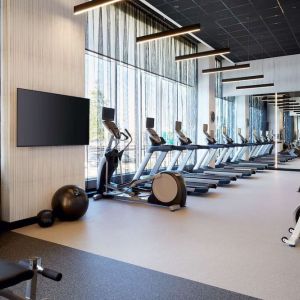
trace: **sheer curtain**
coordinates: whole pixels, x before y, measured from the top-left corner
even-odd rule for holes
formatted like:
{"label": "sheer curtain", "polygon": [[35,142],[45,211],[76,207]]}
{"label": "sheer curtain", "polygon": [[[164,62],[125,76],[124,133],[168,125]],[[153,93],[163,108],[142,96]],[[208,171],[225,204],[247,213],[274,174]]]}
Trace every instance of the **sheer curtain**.
{"label": "sheer curtain", "polygon": [[187,40],[180,38],[166,39],[138,45],[136,41],[136,37],[166,29],[154,19],[129,3],[120,3],[89,12],[87,24],[86,53],[86,94],[91,100],[91,140],[87,152],[87,161],[86,176],[88,180],[96,177],[99,156],[103,155],[108,141],[108,136],[102,125],[101,118],[102,107],[106,106],[116,108],[116,122],[122,128],[127,128],[133,136],[133,142],[129,150],[124,157],[123,171],[131,173],[136,170],[149,144],[145,131],[145,124],[147,116],[155,118],[155,127],[159,134],[163,136],[168,143],[176,144],[177,140],[174,133],[176,119],[183,122],[184,130],[192,140],[196,140],[197,108],[196,88],[197,76],[197,67],[195,61],[176,63],[174,56],[196,52],[196,46]]}
{"label": "sheer curtain", "polygon": [[290,113],[288,112],[284,112],[284,132],[285,136],[284,137],[284,141],[287,143],[291,143],[295,140],[294,123],[294,116],[290,116]]}
{"label": "sheer curtain", "polygon": [[254,142],[253,135],[254,130],[256,130],[256,133],[260,136],[260,132],[265,132],[267,129],[267,103],[264,102],[259,100],[259,98],[250,95],[249,100],[249,112],[250,116],[249,121],[250,137],[250,141]]}
{"label": "sheer curtain", "polygon": [[[215,105],[216,109],[216,131],[215,136],[216,140],[220,143],[224,143],[222,132],[224,125],[227,129],[227,133],[232,139],[236,140],[236,112],[235,97],[223,97],[222,73],[217,73],[216,78],[216,101]],[[222,67],[222,62],[216,58],[216,67]]]}
{"label": "sheer curtain", "polygon": [[227,129],[227,134],[234,140],[236,140],[236,101],[235,97],[225,97],[223,98],[216,98],[216,140],[220,143],[224,143],[222,132],[224,125]]}

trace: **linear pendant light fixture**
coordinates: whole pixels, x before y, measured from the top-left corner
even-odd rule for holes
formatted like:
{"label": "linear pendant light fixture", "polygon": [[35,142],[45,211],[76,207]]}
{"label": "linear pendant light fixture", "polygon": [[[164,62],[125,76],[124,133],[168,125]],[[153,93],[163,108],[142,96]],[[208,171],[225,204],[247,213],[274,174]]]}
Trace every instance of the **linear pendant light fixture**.
{"label": "linear pendant light fixture", "polygon": [[266,84],[251,85],[245,86],[239,86],[235,88],[239,90],[242,89],[247,89],[260,88],[273,87],[274,85],[274,83],[268,83]]}
{"label": "linear pendant light fixture", "polygon": [[183,35],[190,33],[196,32],[201,30],[201,25],[199,24],[195,24],[197,25],[191,25],[179,28],[173,29],[148,35],[137,37],[136,40],[137,43],[143,43],[152,41],[156,40],[161,39],[172,37]]}
{"label": "linear pendant light fixture", "polygon": [[[288,98],[283,100],[279,99],[278,99],[277,103],[286,103],[293,102],[297,102],[297,100],[293,100],[293,99]],[[267,100],[260,100],[263,102],[271,103],[275,103],[275,100],[273,99],[269,99]]]}
{"label": "linear pendant light fixture", "polygon": [[227,78],[222,80],[222,83],[231,83],[243,81],[254,80],[263,79],[264,77],[264,75],[257,75],[253,76],[248,76],[232,78]]}
{"label": "linear pendant light fixture", "polygon": [[[295,102],[297,101],[290,98],[285,98],[283,99],[277,99],[279,100],[276,102],[280,103],[291,102]],[[262,102],[275,103],[275,99],[264,99],[266,100],[261,99]]]}
{"label": "linear pendant light fixture", "polygon": [[75,6],[74,9],[74,15],[78,15],[89,11],[101,7],[119,2],[124,1],[122,0],[93,0]]}
{"label": "linear pendant light fixture", "polygon": [[228,66],[226,67],[214,68],[202,70],[202,73],[205,74],[221,73],[222,72],[233,71],[237,70],[248,69],[250,68],[250,64],[239,64],[241,65]]}
{"label": "linear pendant light fixture", "polygon": [[300,107],[298,106],[289,106],[287,107],[280,107],[278,108],[287,109],[299,109]]}
{"label": "linear pendant light fixture", "polygon": [[277,102],[279,106],[280,105],[300,105],[298,102],[297,103],[295,99],[293,104],[292,100],[287,100],[289,101],[278,102],[280,101]]}
{"label": "linear pendant light fixture", "polygon": [[295,109],[299,109],[300,107],[298,106],[278,106],[278,109],[288,109],[292,110]]}
{"label": "linear pendant light fixture", "polygon": [[[252,96],[259,97],[267,97],[275,99],[275,98],[274,94],[256,94]],[[285,93],[280,93],[279,95],[278,93],[277,99],[287,96],[286,95]]]}
{"label": "linear pendant light fixture", "polygon": [[[292,97],[288,95],[283,95],[281,96],[277,96],[279,97],[276,99],[282,100],[280,99],[285,99],[290,98]],[[271,99],[275,100],[275,97],[269,96],[268,97],[264,97],[261,99]]]}
{"label": "linear pendant light fixture", "polygon": [[280,108],[288,108],[292,109],[296,108],[300,108],[300,106],[298,105],[290,105],[288,106],[277,106]]}
{"label": "linear pendant light fixture", "polygon": [[[296,103],[288,103],[286,104],[278,103],[278,106],[290,106],[298,104]],[[275,103],[270,103],[273,105],[275,105]]]}
{"label": "linear pendant light fixture", "polygon": [[175,59],[176,62],[188,60],[198,59],[201,58],[213,56],[222,55],[230,53],[230,48],[224,48],[220,49],[214,50],[202,52],[191,54],[181,56],[177,56]]}
{"label": "linear pendant light fixture", "polygon": [[[271,97],[263,97],[263,98],[259,100],[263,101],[275,101],[275,98]],[[285,97],[278,97],[278,101],[279,100],[281,101],[285,99],[289,99],[292,97],[288,96],[283,96]]]}
{"label": "linear pendant light fixture", "polygon": [[[285,104],[294,104],[298,101],[294,100],[289,100],[285,101],[278,101],[277,103],[282,105]],[[275,101],[273,100],[271,101],[269,101],[266,103],[271,104],[275,104]],[[265,102],[267,101],[263,101]]]}
{"label": "linear pendant light fixture", "polygon": [[[284,99],[278,99],[278,101],[276,102],[281,103],[296,102],[297,102],[297,100],[290,98],[286,98]],[[273,99],[269,99],[267,100],[262,100],[265,102],[271,103],[275,103],[275,100]]]}
{"label": "linear pendant light fixture", "polygon": [[285,104],[278,104],[278,106],[286,107],[290,107],[299,106],[300,104],[298,103],[289,103]]}

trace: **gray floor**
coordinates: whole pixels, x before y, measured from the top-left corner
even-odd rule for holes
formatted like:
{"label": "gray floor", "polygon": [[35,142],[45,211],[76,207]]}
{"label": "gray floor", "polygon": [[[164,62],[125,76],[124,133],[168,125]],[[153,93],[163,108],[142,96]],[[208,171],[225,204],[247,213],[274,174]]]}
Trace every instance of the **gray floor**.
{"label": "gray floor", "polygon": [[[55,283],[41,277],[39,284],[39,299],[46,297],[50,299],[76,299],[81,300],[104,299],[125,300],[144,299],[142,300],[153,299],[171,300],[180,299],[225,299],[240,300],[255,299],[246,296],[207,285],[158,272],[110,259],[95,255],[82,251],[13,233],[8,233],[0,236],[0,258],[16,261],[23,258],[37,255],[43,257],[45,265],[50,266],[57,270],[63,272],[63,280],[59,283]],[[18,293],[21,287],[17,288]]]}
{"label": "gray floor", "polygon": [[300,203],[300,193],[297,192],[300,182],[298,173],[290,172],[267,171],[256,175],[249,179],[239,180],[228,188],[219,188],[208,195],[200,197],[188,197],[187,208],[171,214],[167,209],[140,205],[135,205],[108,200],[90,203],[90,207],[86,216],[78,222],[58,223],[48,229],[43,229],[35,225],[20,229],[19,233],[49,241],[157,271],[259,298],[276,300],[299,299],[300,291],[300,245],[293,249],[281,243],[281,237],[288,234],[288,228],[293,225],[292,212]]}

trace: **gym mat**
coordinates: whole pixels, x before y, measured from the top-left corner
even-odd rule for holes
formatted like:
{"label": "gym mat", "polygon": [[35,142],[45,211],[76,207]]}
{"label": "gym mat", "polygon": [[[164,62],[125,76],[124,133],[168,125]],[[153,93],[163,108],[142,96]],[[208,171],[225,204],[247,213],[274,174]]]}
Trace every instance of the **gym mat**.
{"label": "gym mat", "polygon": [[[95,299],[108,300],[151,300],[149,299],[166,300],[170,299],[175,300],[199,300],[203,299],[226,300],[246,300],[254,298],[226,290],[163,273],[129,264],[60,245],[48,242],[11,232],[0,235],[0,258],[15,261],[33,256],[38,256],[42,257],[44,266],[54,269],[63,273],[63,278],[61,282],[57,283],[39,276],[38,293],[38,300],[47,297],[47,299],[64,300],[91,300]],[[24,287],[20,285],[14,289],[18,292]]]}

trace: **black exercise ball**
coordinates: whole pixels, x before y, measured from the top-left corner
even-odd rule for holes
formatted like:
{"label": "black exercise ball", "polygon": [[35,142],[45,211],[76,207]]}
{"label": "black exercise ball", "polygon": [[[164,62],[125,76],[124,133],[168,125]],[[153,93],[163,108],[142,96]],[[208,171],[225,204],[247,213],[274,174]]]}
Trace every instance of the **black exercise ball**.
{"label": "black exercise ball", "polygon": [[80,218],[85,214],[87,210],[89,205],[89,201],[87,195],[84,190],[74,185],[67,185],[57,190],[52,199],[52,207],[54,216],[64,221],[72,221],[76,220]]}
{"label": "black exercise ball", "polygon": [[54,224],[55,218],[52,211],[50,210],[43,210],[39,212],[37,216],[37,221],[40,227],[41,227],[45,228],[50,227]]}

